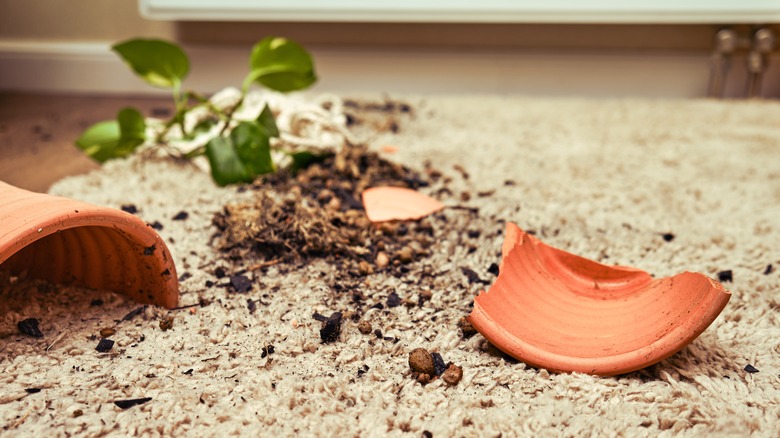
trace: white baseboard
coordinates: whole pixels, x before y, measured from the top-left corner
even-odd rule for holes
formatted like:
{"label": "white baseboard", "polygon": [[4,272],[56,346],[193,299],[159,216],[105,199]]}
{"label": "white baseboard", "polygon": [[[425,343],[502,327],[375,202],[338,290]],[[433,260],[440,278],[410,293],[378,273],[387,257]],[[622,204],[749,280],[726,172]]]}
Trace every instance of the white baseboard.
{"label": "white baseboard", "polygon": [[780,18],[780,5],[770,0],[742,0],[738,3],[726,1],[699,1],[656,0],[652,2],[628,2],[621,0],[606,0],[583,2],[579,0],[558,0],[543,2],[532,0],[494,0],[441,2],[436,0],[396,0],[392,2],[368,2],[357,0],[288,0],[284,2],[251,0],[140,0],[141,13],[148,18],[162,20],[215,20],[244,21],[279,20],[284,21],[399,22],[471,22],[564,23],[649,23],[653,24],[664,23],[757,23],[778,22]]}
{"label": "white baseboard", "polygon": [[[705,96],[709,72],[708,53],[662,53],[501,50],[456,50],[331,47],[311,47],[320,79],[314,90],[333,92],[375,92],[429,94],[505,93],[545,96],[621,97],[700,97]],[[0,42],[0,90],[36,92],[120,94],[154,94],[167,92],[149,87],[134,76],[110,49],[110,43],[24,42]],[[186,48],[191,58],[192,72],[185,84],[186,88],[210,93],[230,85],[239,86],[246,73],[249,47],[196,46]],[[737,57],[725,92],[728,97],[741,97],[744,89],[745,71],[743,58]],[[765,97],[780,98],[780,59],[774,57],[763,87]]]}

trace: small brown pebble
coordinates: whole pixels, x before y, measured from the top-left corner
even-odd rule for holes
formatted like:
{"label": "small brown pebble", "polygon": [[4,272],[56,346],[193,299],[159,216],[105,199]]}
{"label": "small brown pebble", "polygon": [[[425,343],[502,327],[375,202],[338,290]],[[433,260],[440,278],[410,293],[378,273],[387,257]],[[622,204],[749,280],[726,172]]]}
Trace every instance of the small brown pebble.
{"label": "small brown pebble", "polygon": [[419,244],[421,248],[425,248],[430,247],[432,243],[427,237],[422,235],[419,235],[414,238],[415,242]]}
{"label": "small brown pebble", "polygon": [[471,198],[471,194],[468,192],[461,192],[460,196],[460,200],[463,202],[466,202],[470,200]]}
{"label": "small brown pebble", "polygon": [[302,172],[298,174],[296,178],[298,182],[301,186],[305,186],[309,184],[310,182],[310,177],[305,173]]}
{"label": "small brown pebble", "polygon": [[403,263],[408,263],[412,262],[413,258],[413,251],[411,247],[405,246],[405,247],[398,251],[396,255],[399,260]]}
{"label": "small brown pebble", "polygon": [[374,269],[373,268],[368,262],[364,261],[360,261],[358,267],[359,273],[364,276],[369,275],[374,273]]}
{"label": "small brown pebble", "polygon": [[431,300],[433,295],[432,291],[428,290],[422,290],[419,294],[420,298],[425,301],[427,301]]}
{"label": "small brown pebble", "polygon": [[390,261],[388,256],[385,252],[381,251],[377,253],[375,261],[376,266],[380,269],[384,269],[388,266]]}
{"label": "small brown pebble", "polygon": [[363,334],[370,334],[373,330],[371,323],[365,320],[361,320],[358,325],[358,330]]}
{"label": "small brown pebble", "polygon": [[116,332],[116,330],[112,328],[104,328],[100,330],[100,334],[101,338],[107,338],[113,336]]}
{"label": "small brown pebble", "polygon": [[331,200],[327,203],[327,207],[332,210],[336,211],[340,210],[342,205],[341,201],[338,197],[334,197],[330,199]]}
{"label": "small brown pebble", "polygon": [[462,333],[462,337],[465,339],[469,338],[477,333],[477,331],[472,325],[466,317],[462,317],[458,322],[458,326]]}
{"label": "small brown pebble", "polygon": [[427,350],[423,348],[416,348],[409,354],[409,365],[412,370],[421,374],[433,375],[435,371],[433,358]]}
{"label": "small brown pebble", "polygon": [[442,378],[446,383],[452,386],[457,385],[461,381],[463,373],[462,368],[454,364],[450,364],[446,371],[443,373]]}
{"label": "small brown pebble", "polygon": [[322,189],[317,196],[317,200],[323,203],[330,201],[335,195],[333,191],[328,189]]}
{"label": "small brown pebble", "polygon": [[432,377],[428,374],[424,373],[420,373],[419,375],[418,373],[417,380],[418,382],[424,385],[430,382],[431,378]]}
{"label": "small brown pebble", "polygon": [[402,299],[401,304],[405,306],[405,307],[412,308],[418,305],[414,301],[407,299]]}
{"label": "small brown pebble", "polygon": [[75,409],[77,410],[73,411],[73,417],[75,418],[79,417],[83,415],[83,411],[80,409]]}
{"label": "small brown pebble", "polygon": [[173,327],[174,319],[171,317],[167,317],[162,319],[159,321],[159,326],[162,331],[166,331],[172,329]]}

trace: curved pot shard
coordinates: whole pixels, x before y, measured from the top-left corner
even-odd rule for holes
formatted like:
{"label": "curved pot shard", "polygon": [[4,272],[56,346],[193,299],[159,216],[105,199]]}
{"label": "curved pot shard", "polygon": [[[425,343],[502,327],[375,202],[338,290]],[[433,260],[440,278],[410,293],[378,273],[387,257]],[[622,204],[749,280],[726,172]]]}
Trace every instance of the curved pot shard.
{"label": "curved pot shard", "polygon": [[394,220],[413,220],[420,219],[444,208],[444,205],[435,199],[411,189],[398,187],[381,186],[366,189],[362,193],[363,204],[368,218],[371,222],[382,222]]}
{"label": "curved pot shard", "polygon": [[530,365],[560,372],[580,372],[599,375],[616,375],[644,368],[672,355],[694,340],[716,319],[732,295],[715,281],[702,274],[686,272],[668,278],[654,279],[647,273],[634,268],[606,266],[546,245],[534,237],[523,232],[517,225],[508,223],[499,277],[491,288],[477,296],[469,320],[480,333],[502,351]]}
{"label": "curved pot shard", "polygon": [[178,302],[178,280],[173,260],[164,242],[154,230],[137,217],[116,209],[101,207],[65,198],[31,192],[0,182],[0,268],[15,273],[26,271],[31,277],[40,278],[53,282],[116,291],[143,303],[150,303],[174,308]]}

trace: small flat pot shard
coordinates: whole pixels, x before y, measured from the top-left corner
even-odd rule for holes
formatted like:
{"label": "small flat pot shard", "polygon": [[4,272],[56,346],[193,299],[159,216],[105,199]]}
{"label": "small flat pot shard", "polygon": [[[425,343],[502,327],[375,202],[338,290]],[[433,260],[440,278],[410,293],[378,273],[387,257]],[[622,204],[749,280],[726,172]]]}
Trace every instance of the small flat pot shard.
{"label": "small flat pot shard", "polygon": [[115,291],[143,303],[150,303],[170,308],[177,306],[179,294],[177,275],[173,260],[165,243],[153,229],[137,217],[117,209],[108,208],[60,197],[26,191],[0,181],[0,268],[14,273],[27,271],[30,276],[54,282]]}
{"label": "small flat pot shard", "polygon": [[686,272],[667,278],[653,279],[648,273],[634,268],[603,265],[549,246],[522,231],[517,225],[508,223],[500,274],[493,286],[476,297],[469,321],[481,334],[502,351],[530,365],[560,372],[579,372],[598,375],[617,375],[641,369],[671,356],[698,337],[724,309],[731,295],[717,282],[702,274]]}
{"label": "small flat pot shard", "polygon": [[382,222],[394,220],[415,220],[429,215],[444,208],[443,204],[433,198],[411,189],[406,188],[381,186],[370,188],[363,191],[362,196],[364,208],[370,222]]}

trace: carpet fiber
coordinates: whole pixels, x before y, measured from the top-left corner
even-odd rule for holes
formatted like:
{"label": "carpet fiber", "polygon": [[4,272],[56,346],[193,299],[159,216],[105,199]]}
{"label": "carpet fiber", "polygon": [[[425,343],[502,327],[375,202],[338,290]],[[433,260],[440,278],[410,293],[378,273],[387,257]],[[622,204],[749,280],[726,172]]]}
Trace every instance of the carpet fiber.
{"label": "carpet fiber", "polygon": [[[250,292],[237,294],[214,275],[218,266],[230,273],[241,265],[225,262],[210,244],[212,216],[226,203],[252,194],[214,187],[207,173],[168,161],[131,159],[112,162],[87,175],[68,178],[53,186],[51,192],[114,207],[132,203],[146,222],[159,221],[181,276],[181,305],[211,304],[170,311],[150,306],[128,316],[139,305],[112,293],[48,286],[22,278],[0,277],[0,424],[8,435],[231,435],[422,436],[574,435],[635,436],[778,436],[780,424],[780,104],[772,102],[526,99],[482,96],[407,98],[414,111],[397,115],[398,132],[384,131],[372,136],[370,147],[397,146],[399,152],[384,156],[420,170],[426,160],[452,179],[449,193],[439,194],[445,204],[480,208],[476,216],[463,209],[446,208],[428,257],[413,263],[429,264],[437,277],[423,284],[405,283],[381,272],[364,278],[366,305],[361,316],[382,334],[361,334],[355,321],[346,318],[337,342],[321,344],[319,323],[311,314],[353,311],[351,300],[331,289],[333,268],[320,260],[293,270],[271,267],[255,277]],[[462,268],[470,268],[489,283],[496,278],[487,269],[499,260],[504,221],[513,221],[550,245],[605,263],[634,266],[661,277],[691,269],[716,278],[731,270],[732,281],[723,283],[734,295],[722,314],[696,341],[665,361],[628,375],[606,378],[534,369],[503,355],[478,335],[463,340],[457,324],[483,285],[469,281]],[[408,363],[409,351],[422,346],[463,368],[463,379],[453,387],[438,379],[424,386],[412,379]],[[429,289],[432,297],[421,306],[380,307],[392,292],[412,302]],[[20,336],[16,323],[28,317],[39,318],[43,339]],[[104,353],[95,350],[102,329],[113,329],[114,348]],[[123,410],[114,401],[149,397],[147,402]],[[172,220],[182,210],[188,213],[186,220]]]}

